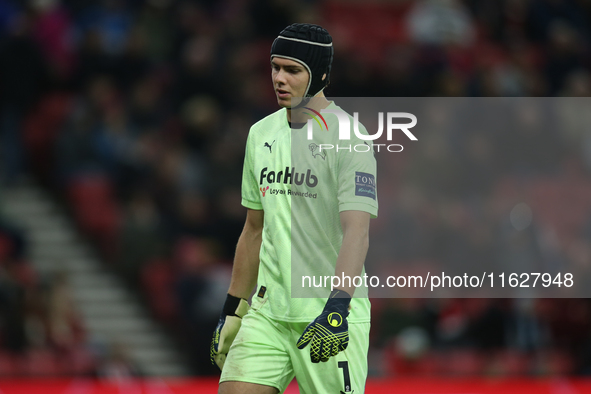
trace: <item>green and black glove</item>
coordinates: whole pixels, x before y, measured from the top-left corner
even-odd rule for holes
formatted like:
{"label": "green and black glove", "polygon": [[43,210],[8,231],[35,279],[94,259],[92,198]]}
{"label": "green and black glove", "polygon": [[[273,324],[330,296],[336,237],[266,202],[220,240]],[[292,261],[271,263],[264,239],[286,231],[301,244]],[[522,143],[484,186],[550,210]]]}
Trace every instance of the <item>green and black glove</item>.
{"label": "green and black glove", "polygon": [[310,352],[312,363],[325,362],[332,356],[336,355],[347,348],[349,340],[347,316],[351,297],[347,292],[339,290],[334,290],[331,293],[322,313],[313,321],[307,326],[297,343],[297,348],[302,349],[310,343],[311,345]]}
{"label": "green and black glove", "polygon": [[210,350],[210,356],[212,364],[216,364],[222,371],[225,362],[226,356],[241,326],[242,318],[249,311],[249,306],[246,299],[238,298],[228,294],[217,326],[214,332]]}

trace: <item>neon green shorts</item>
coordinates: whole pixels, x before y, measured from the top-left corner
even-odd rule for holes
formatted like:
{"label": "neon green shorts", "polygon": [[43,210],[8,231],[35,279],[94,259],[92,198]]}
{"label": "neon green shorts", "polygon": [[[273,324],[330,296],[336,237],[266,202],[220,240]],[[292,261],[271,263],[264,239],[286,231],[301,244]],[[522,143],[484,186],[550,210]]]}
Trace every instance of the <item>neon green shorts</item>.
{"label": "neon green shorts", "polygon": [[243,319],[241,327],[230,349],[219,381],[240,381],[276,387],[282,394],[292,380],[296,377],[301,394],[336,393],[363,393],[368,370],[367,359],[369,340],[370,323],[349,323],[350,340],[346,350],[331,358],[327,362],[311,363],[309,346],[301,350],[295,346],[308,323],[291,323],[275,321],[252,309]]}

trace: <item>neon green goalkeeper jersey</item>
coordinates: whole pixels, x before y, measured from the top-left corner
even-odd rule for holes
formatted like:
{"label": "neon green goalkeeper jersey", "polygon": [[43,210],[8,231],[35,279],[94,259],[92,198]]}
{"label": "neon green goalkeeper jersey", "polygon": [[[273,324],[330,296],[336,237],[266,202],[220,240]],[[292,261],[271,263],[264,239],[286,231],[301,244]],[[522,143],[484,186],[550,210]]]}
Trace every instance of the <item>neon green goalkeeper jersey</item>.
{"label": "neon green goalkeeper jersey", "polygon": [[[242,183],[242,205],[250,209],[265,211],[257,289],[251,305],[273,319],[290,322],[310,322],[320,314],[330,293],[331,279],[325,277],[335,275],[335,267],[343,236],[340,220],[340,212],[350,210],[365,211],[377,217],[376,162],[370,142],[358,139],[353,132],[351,116],[351,139],[339,141],[339,123],[335,114],[322,114],[323,119],[315,117],[310,140],[307,126],[292,130],[287,120],[286,109],[281,109],[251,126],[247,142]],[[351,305],[350,322],[368,322],[370,318],[370,304],[365,283],[356,289]],[[341,109],[332,102],[325,110]],[[368,134],[360,124],[360,133]]]}

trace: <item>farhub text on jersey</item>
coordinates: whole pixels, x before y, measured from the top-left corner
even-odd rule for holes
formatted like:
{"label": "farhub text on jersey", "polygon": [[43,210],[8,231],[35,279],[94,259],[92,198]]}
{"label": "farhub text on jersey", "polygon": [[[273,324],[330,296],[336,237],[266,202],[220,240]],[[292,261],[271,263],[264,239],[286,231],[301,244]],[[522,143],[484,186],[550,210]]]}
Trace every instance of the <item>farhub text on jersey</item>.
{"label": "farhub text on jersey", "polygon": [[318,185],[318,178],[314,175],[312,173],[311,169],[307,169],[306,172],[297,172],[294,167],[284,167],[286,169],[278,172],[272,171],[268,171],[268,167],[264,167],[261,171],[260,176],[260,186],[265,181],[270,184],[276,183],[291,184],[301,185],[305,182],[306,186],[313,188]]}

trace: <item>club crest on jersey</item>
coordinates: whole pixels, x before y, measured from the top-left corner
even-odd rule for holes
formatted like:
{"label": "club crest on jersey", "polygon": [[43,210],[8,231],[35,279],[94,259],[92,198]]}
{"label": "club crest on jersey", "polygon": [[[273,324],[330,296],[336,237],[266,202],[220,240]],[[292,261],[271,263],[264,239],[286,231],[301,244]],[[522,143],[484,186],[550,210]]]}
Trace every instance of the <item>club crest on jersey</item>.
{"label": "club crest on jersey", "polygon": [[325,160],[326,156],[326,152],[321,150],[319,146],[320,145],[314,144],[316,143],[311,143],[309,146],[309,148],[312,153],[312,155],[314,158],[319,157]]}

